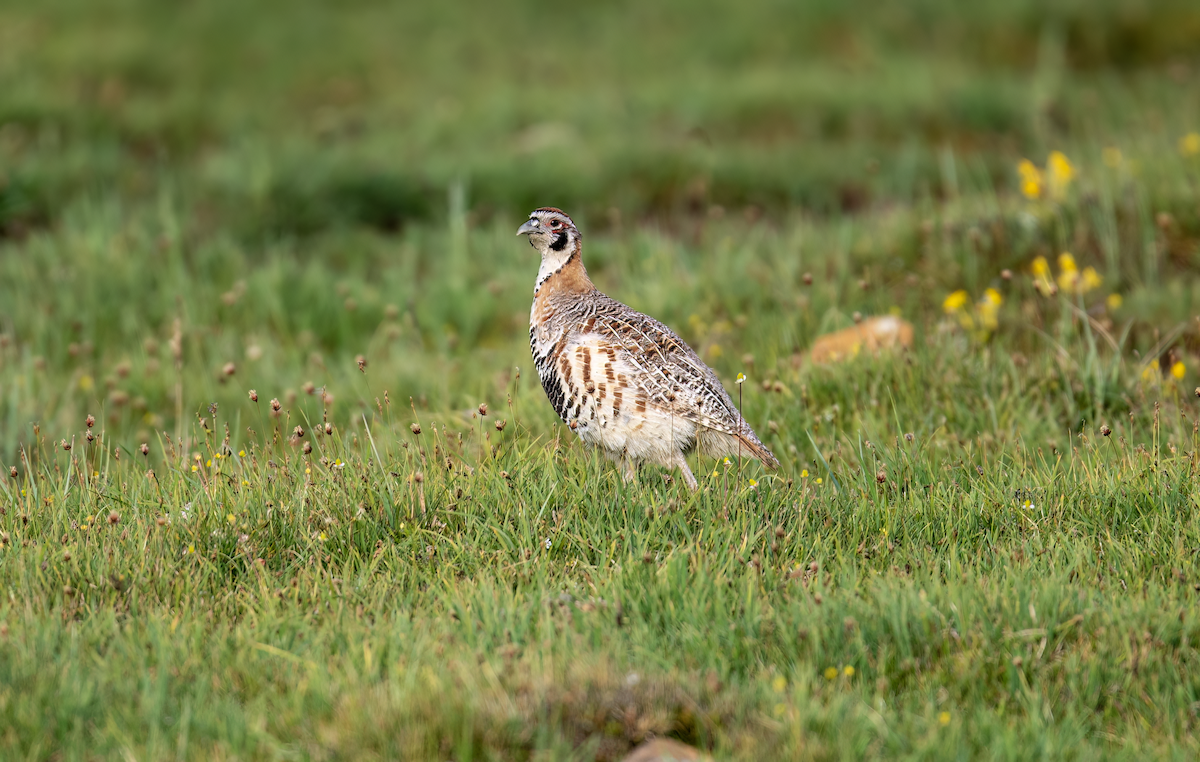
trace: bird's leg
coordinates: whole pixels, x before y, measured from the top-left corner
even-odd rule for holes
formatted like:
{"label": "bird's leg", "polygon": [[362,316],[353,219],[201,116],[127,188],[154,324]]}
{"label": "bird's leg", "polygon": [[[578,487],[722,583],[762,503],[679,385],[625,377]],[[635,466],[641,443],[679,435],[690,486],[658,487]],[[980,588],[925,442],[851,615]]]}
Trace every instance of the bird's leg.
{"label": "bird's leg", "polygon": [[698,483],[691,471],[689,467],[686,459],[682,453],[678,453],[677,456],[676,464],[681,471],[684,482],[691,491],[696,491],[698,488]]}
{"label": "bird's leg", "polygon": [[625,482],[629,484],[636,484],[636,469],[632,458],[629,457],[628,454],[623,454],[622,459],[624,466],[623,477]]}

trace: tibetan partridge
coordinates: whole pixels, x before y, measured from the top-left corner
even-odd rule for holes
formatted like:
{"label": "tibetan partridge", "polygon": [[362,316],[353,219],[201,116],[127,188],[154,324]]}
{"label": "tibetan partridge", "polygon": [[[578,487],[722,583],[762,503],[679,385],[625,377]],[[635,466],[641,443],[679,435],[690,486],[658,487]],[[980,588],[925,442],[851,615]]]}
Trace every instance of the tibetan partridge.
{"label": "tibetan partridge", "polygon": [[686,484],[693,490],[698,486],[684,456],[696,449],[710,457],[749,455],[773,470],[780,464],[743,419],[714,372],[669,327],[603,294],[591,283],[581,259],[581,235],[572,220],[558,208],[540,208],[518,230],[541,255],[530,320],[530,346],[542,385],[557,414],[589,445],[600,447],[612,458],[623,462],[626,481],[633,481],[637,464],[646,462],[679,469]]}

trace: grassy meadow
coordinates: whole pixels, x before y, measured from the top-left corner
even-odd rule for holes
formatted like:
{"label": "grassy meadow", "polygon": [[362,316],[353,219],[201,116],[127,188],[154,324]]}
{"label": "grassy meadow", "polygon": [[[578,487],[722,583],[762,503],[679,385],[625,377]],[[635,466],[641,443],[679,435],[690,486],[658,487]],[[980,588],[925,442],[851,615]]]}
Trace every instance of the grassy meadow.
{"label": "grassy meadow", "polygon": [[[0,0],[0,757],[5,759],[618,760],[645,738],[672,736],[722,759],[1193,759],[1200,755],[1200,60],[1200,7],[1182,0],[826,2],[503,3],[282,3]],[[584,262],[602,290],[674,327],[718,372],[783,468],[691,459],[702,488],[695,495],[650,466],[633,486],[557,421],[533,373],[526,330],[537,256],[513,233],[531,208],[562,206],[584,231]],[[912,349],[817,366],[805,354],[815,337],[885,313],[914,323]]]}

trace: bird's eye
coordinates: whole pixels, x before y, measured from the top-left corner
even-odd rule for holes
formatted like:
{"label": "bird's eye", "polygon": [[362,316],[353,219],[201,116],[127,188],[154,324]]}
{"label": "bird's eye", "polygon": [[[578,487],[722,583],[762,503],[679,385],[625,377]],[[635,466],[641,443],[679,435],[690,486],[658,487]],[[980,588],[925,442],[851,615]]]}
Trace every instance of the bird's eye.
{"label": "bird's eye", "polygon": [[557,219],[553,219],[550,223],[550,227],[558,229],[562,225],[561,221]]}

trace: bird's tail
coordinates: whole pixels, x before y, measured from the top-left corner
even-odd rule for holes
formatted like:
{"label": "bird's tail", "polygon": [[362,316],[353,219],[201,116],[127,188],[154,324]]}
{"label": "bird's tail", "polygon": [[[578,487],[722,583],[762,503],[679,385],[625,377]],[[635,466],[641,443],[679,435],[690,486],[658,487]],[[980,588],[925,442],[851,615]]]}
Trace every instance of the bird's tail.
{"label": "bird's tail", "polygon": [[750,455],[760,461],[763,465],[769,469],[774,470],[779,467],[780,463],[767,447],[761,443],[753,433],[748,433],[750,434],[737,437],[738,441],[748,450]]}
{"label": "bird's tail", "polygon": [[701,452],[714,457],[736,457],[740,455],[748,456],[758,460],[766,467],[773,470],[778,468],[780,464],[773,454],[757,437],[747,426],[741,435],[711,430],[701,435]]}

